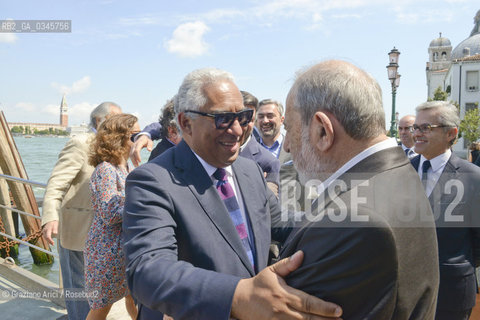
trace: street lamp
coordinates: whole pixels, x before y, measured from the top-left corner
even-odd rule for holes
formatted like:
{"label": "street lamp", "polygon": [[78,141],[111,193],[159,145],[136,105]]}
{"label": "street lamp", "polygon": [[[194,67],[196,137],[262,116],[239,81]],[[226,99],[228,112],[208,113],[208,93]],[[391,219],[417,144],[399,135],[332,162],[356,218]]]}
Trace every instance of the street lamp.
{"label": "street lamp", "polygon": [[387,67],[388,77],[391,83],[392,89],[392,114],[391,118],[390,137],[396,137],[397,130],[396,130],[395,107],[396,89],[399,87],[401,75],[397,72],[399,67],[398,62],[400,53],[395,47],[388,53],[389,57],[389,64]]}

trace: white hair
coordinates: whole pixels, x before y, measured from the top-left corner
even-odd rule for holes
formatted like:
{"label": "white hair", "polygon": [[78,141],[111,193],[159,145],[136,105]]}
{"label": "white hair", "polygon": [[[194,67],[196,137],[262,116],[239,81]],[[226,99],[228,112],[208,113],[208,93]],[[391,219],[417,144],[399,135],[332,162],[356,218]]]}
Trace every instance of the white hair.
{"label": "white hair", "polygon": [[218,82],[223,80],[234,81],[233,76],[228,72],[214,68],[201,68],[193,71],[186,76],[183,81],[174,100],[174,107],[177,118],[178,114],[187,110],[198,110],[207,103],[207,97],[205,96],[204,87],[209,84]]}
{"label": "white hair", "polygon": [[361,139],[372,138],[385,133],[385,114],[383,109],[381,88],[373,77],[364,71],[351,64],[344,61],[329,60],[318,64],[299,74],[290,92],[293,98],[293,105],[299,111],[304,124],[308,126],[315,112],[324,110],[333,114],[343,127],[347,134],[354,139]]}

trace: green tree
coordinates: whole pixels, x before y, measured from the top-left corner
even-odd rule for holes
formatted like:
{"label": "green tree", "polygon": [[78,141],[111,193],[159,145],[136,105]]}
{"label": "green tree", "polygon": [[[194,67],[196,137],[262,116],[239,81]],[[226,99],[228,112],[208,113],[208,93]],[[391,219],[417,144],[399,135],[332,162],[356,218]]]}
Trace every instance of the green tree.
{"label": "green tree", "polygon": [[434,93],[433,100],[436,101],[446,101],[448,96],[447,92],[443,91],[441,88],[441,86],[438,86]]}
{"label": "green tree", "polygon": [[459,136],[461,136],[468,141],[469,146],[473,142],[477,141],[480,137],[480,113],[477,105],[477,108],[472,109],[466,112],[463,120],[461,120],[460,127],[460,131]]}
{"label": "green tree", "polygon": [[13,126],[11,130],[12,133],[17,133],[15,134],[19,133],[23,133],[23,129],[22,131],[21,127],[17,126]]}

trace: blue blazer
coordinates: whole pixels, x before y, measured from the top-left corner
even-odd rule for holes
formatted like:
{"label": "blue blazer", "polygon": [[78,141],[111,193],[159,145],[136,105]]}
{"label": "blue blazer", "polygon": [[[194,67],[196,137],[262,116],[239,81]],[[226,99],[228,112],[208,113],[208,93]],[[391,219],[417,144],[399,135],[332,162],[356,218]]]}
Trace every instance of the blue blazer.
{"label": "blue blazer", "polygon": [[275,183],[279,186],[280,161],[276,158],[255,139],[253,134],[243,149],[240,153],[240,156],[248,158],[254,160],[262,168],[263,172],[267,173],[266,178],[265,176],[266,181]]}
{"label": "blue blazer", "polygon": [[152,160],[170,148],[174,147],[176,145],[172,143],[168,140],[169,139],[163,138],[162,139],[155,147],[152,151],[149,157],[148,161],[150,161]]}
{"label": "blue blazer", "polygon": [[[430,204],[436,219],[439,255],[440,277],[440,283],[437,310],[437,314],[443,310],[458,311],[470,309],[475,305],[477,286],[476,282],[475,267],[480,265],[480,211],[480,168],[452,154],[445,167],[443,172],[429,197]],[[445,222],[450,217],[459,217],[463,217],[464,223]],[[410,160],[417,172],[420,161],[420,155]]]}
{"label": "blue blazer", "polygon": [[[127,176],[125,207],[123,225],[128,284],[132,294],[139,304],[139,319],[160,319],[163,312],[177,319],[228,319],[235,287],[240,279],[254,276],[257,272],[252,267],[229,215],[211,179],[188,145],[183,141],[151,161],[137,168]],[[251,160],[239,157],[232,165],[251,225],[255,246],[257,271],[266,267],[271,236],[271,214],[280,215],[280,210],[277,199],[267,186],[260,168]]]}

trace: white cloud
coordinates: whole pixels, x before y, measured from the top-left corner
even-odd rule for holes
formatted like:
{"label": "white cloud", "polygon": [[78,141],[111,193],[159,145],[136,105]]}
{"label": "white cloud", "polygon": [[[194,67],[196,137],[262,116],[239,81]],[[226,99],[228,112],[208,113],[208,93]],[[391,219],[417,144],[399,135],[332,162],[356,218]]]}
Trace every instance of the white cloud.
{"label": "white cloud", "polygon": [[89,76],[85,76],[81,79],[76,81],[70,86],[59,84],[55,82],[51,84],[53,88],[57,89],[61,94],[64,94],[69,95],[69,94],[82,92],[89,88],[91,81]]}
{"label": "white cloud", "polygon": [[113,33],[105,33],[104,36],[106,39],[113,40],[117,40],[124,39],[132,37],[141,37],[142,35],[142,34],[138,32],[130,31],[131,32]]}
{"label": "white cloud", "polygon": [[[98,104],[95,104],[87,102],[82,102],[68,107],[69,120],[70,119],[71,120],[75,119],[75,122],[81,122],[85,121],[88,122],[89,120],[89,116],[91,112]],[[57,108],[58,110],[58,105]]]}
{"label": "white cloud", "polygon": [[[70,124],[85,122],[89,122],[89,116],[91,111],[98,105],[87,102],[83,102],[70,106],[67,101],[69,121]],[[54,116],[59,116],[60,110],[60,104],[49,104],[42,108],[41,112]]]}
{"label": "white cloud", "polygon": [[119,22],[120,22],[121,25],[126,26],[137,26],[150,25],[154,25],[159,23],[159,21],[157,18],[148,16],[142,16],[144,17],[130,18],[121,18]]}
{"label": "white cloud", "polygon": [[10,33],[0,33],[0,43],[14,43],[16,42],[18,38],[16,34]]}
{"label": "white cloud", "polygon": [[406,9],[401,7],[395,8],[396,16],[398,22],[406,24],[429,23],[450,22],[453,18],[453,14],[451,11],[437,10],[431,10],[427,12],[411,11],[406,11]]}
{"label": "white cloud", "polygon": [[60,107],[57,103],[57,105],[53,104],[48,104],[48,105],[42,108],[42,112],[47,114],[52,115],[58,116],[60,111]]}
{"label": "white cloud", "polygon": [[33,103],[27,102],[20,102],[15,105],[15,109],[19,110],[19,109],[26,112],[31,112],[35,111],[35,105]]}
{"label": "white cloud", "polygon": [[231,24],[235,22],[242,23],[249,21],[253,23],[258,23],[263,27],[273,27],[276,23],[280,23],[285,19],[295,19],[306,24],[308,29],[317,29],[324,24],[329,11],[345,11],[344,16],[349,14],[355,18],[361,18],[363,13],[357,12],[359,8],[376,6],[389,5],[389,2],[385,0],[338,0],[334,1],[302,0],[275,0],[271,1],[255,1],[256,5],[243,9],[215,9],[198,14],[190,15],[180,15],[177,20],[185,21],[200,20],[212,25],[227,22]]}
{"label": "white cloud", "polygon": [[208,50],[208,44],[204,41],[203,37],[206,32],[209,31],[209,27],[202,21],[197,21],[195,22],[189,22],[180,25],[174,30],[172,38],[166,42],[164,46],[169,52],[177,54],[183,57],[192,57],[204,55]]}
{"label": "white cloud", "polygon": [[[230,22],[234,19],[240,18],[244,18],[249,16],[249,11],[242,11],[238,9],[213,9],[213,10],[206,12],[202,14],[198,15],[197,19],[208,21],[213,23],[222,21],[222,22],[226,20]],[[186,17],[185,19],[189,20],[193,20],[192,17]]]}

